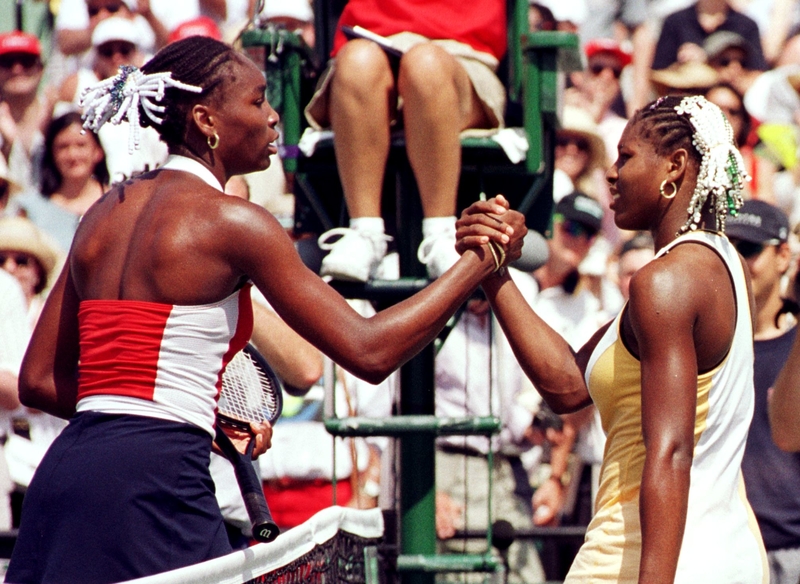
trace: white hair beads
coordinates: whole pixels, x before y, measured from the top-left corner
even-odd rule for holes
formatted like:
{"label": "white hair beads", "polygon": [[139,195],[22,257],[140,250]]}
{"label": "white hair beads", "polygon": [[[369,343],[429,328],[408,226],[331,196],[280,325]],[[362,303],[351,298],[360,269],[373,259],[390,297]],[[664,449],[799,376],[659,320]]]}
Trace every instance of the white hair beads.
{"label": "white hair beads", "polygon": [[701,157],[701,163],[698,171],[697,184],[690,200],[687,223],[681,228],[681,233],[697,229],[700,223],[702,209],[709,196],[713,194],[714,212],[717,229],[724,231],[725,218],[728,214],[736,215],[743,203],[742,190],[744,182],[751,179],[745,170],[742,157],[735,145],[732,127],[719,107],[700,96],[689,96],[682,99],[679,105],[675,107],[676,114],[687,118],[694,130],[692,142]]}
{"label": "white hair beads", "polygon": [[158,104],[163,100],[166,88],[171,87],[195,93],[203,92],[203,88],[183,83],[172,78],[172,72],[164,72],[145,74],[135,66],[125,65],[120,67],[120,72],[115,76],[89,87],[82,93],[80,104],[83,109],[84,128],[97,132],[103,124],[109,121],[117,126],[124,119],[130,124],[129,141],[129,153],[139,147],[141,130],[139,114],[139,105],[153,124],[161,124],[164,119],[158,115],[165,111],[165,106]]}

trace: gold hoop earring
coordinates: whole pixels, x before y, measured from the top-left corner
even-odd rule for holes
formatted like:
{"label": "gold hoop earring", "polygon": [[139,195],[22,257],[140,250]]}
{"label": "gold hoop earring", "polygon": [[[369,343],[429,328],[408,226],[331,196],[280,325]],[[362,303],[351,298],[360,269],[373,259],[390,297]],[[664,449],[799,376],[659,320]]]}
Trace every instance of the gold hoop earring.
{"label": "gold hoop earring", "polygon": [[[671,199],[675,197],[677,193],[678,189],[676,184],[671,181],[668,183],[666,178],[660,185],[660,194],[663,198],[667,199]],[[672,190],[671,194],[667,195],[665,189],[666,184],[669,184],[672,186]]]}
{"label": "gold hoop earring", "polygon": [[219,137],[215,132],[214,134],[207,137],[207,143],[210,149],[212,150],[216,149],[219,145]]}

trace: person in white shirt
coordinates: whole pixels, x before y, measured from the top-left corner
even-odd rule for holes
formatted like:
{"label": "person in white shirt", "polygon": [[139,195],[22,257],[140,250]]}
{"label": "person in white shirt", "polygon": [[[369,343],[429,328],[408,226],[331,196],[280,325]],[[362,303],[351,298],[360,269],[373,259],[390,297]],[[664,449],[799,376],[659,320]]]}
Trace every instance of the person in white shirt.
{"label": "person in white shirt", "polygon": [[[18,408],[20,404],[17,394],[17,381],[20,365],[31,333],[26,321],[26,310],[24,297],[21,288],[15,278],[3,270],[0,270],[0,433],[7,438],[10,428],[10,412]],[[10,494],[14,487],[10,477],[5,457],[0,455],[0,529],[7,530],[12,528],[12,517],[10,501]]]}
{"label": "person in white shirt", "polygon": [[[485,552],[485,541],[466,541],[452,537],[457,530],[489,529],[489,501],[491,501],[491,519],[507,521],[516,528],[531,528],[534,524],[530,488],[519,454],[534,447],[529,439],[534,415],[519,399],[525,385],[524,376],[501,330],[491,313],[486,300],[475,298],[469,301],[435,357],[436,417],[497,416],[502,422],[501,433],[491,438],[475,435],[442,437],[437,442],[436,465],[436,527],[442,553]],[[517,540],[512,543],[507,552],[509,582],[535,582],[545,580],[545,573],[532,540]],[[513,269],[515,281],[528,292],[532,303],[536,286],[526,274]],[[467,582],[482,582],[484,575],[466,575]],[[487,454],[491,449],[494,455],[490,481]],[[521,472],[522,484],[515,475],[515,465]],[[463,582],[464,575],[457,575],[458,582]]]}

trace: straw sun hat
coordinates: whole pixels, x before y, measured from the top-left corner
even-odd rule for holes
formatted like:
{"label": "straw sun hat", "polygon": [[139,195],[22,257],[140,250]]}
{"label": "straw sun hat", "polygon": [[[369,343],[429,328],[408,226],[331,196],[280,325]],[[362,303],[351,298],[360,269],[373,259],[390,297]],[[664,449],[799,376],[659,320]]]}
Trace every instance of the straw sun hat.
{"label": "straw sun hat", "polygon": [[605,145],[603,140],[598,131],[597,125],[590,114],[584,110],[578,107],[570,105],[565,105],[561,117],[562,123],[557,132],[558,135],[570,135],[582,137],[586,140],[589,146],[590,159],[588,168],[591,170],[598,168],[605,168],[607,159]]}
{"label": "straw sun hat", "polygon": [[59,253],[57,249],[39,229],[27,218],[12,216],[0,218],[0,250],[15,251],[29,254],[37,259],[44,271],[43,280],[36,288],[40,290],[45,288],[48,280],[59,259]]}

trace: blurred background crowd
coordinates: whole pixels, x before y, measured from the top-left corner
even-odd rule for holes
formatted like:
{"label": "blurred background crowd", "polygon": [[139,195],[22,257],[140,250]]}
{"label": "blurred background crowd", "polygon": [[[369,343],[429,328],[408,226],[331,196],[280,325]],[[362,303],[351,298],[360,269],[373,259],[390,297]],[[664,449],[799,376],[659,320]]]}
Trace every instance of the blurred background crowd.
{"label": "blurred background crowd", "polygon": [[[756,340],[769,352],[753,426],[760,424],[746,459],[746,484],[770,552],[790,551],[785,578],[773,575],[774,583],[800,580],[800,459],[772,445],[766,419],[766,393],[782,362],[769,343],[794,338],[795,288],[800,224],[800,1],[791,0],[541,0],[528,3],[530,31],[568,31],[578,34],[584,69],[568,74],[555,150],[552,223],[541,262],[515,270],[515,279],[536,310],[576,349],[623,307],[631,275],[655,255],[650,234],[622,232],[614,224],[605,172],[617,156],[616,146],[630,114],[656,97],[668,94],[703,94],[727,115],[751,179],[746,188],[747,206],[730,234],[752,271],[759,318]],[[0,530],[18,526],[19,503],[39,459],[65,422],[21,407],[16,397],[16,375],[33,326],[84,212],[112,185],[162,165],[168,152],[152,129],[143,129],[141,149],[130,154],[126,126],[104,125],[98,136],[81,130],[80,97],[84,88],[115,75],[120,65],[140,65],[168,42],[200,34],[236,44],[243,28],[270,23],[296,32],[310,48],[314,45],[314,10],[309,0],[179,0],[0,0],[0,432],[6,455],[0,462]],[[465,550],[467,544],[450,539],[460,529],[485,526],[486,495],[480,491],[488,449],[494,450],[495,514],[517,527],[588,524],[605,438],[592,409],[561,418],[550,413],[520,370],[482,298],[473,298],[445,342],[436,362],[437,413],[444,416],[500,414],[505,429],[496,441],[441,440],[437,456],[437,530],[445,549]],[[324,389],[336,392],[337,415],[387,416],[396,411],[397,379],[373,387],[336,367],[281,322],[262,297],[257,299],[254,341],[287,383],[286,411],[267,454],[259,461],[265,492],[281,527],[293,527],[333,502],[361,507],[393,505],[395,463],[389,439],[333,441],[321,425]],[[306,235],[294,232],[292,180],[277,160],[266,172],[231,179],[225,190],[271,210],[298,242]],[[518,540],[508,560],[518,582],[562,578],[576,549],[575,545]],[[247,546],[247,523],[230,470],[217,460],[218,494],[234,540]],[[367,241],[381,247],[359,279],[397,276],[380,231]],[[429,275],[434,278],[454,261],[449,256]],[[374,309],[367,301],[352,302],[365,314]],[[343,256],[356,261],[358,245]],[[337,278],[338,265],[326,277]]]}

